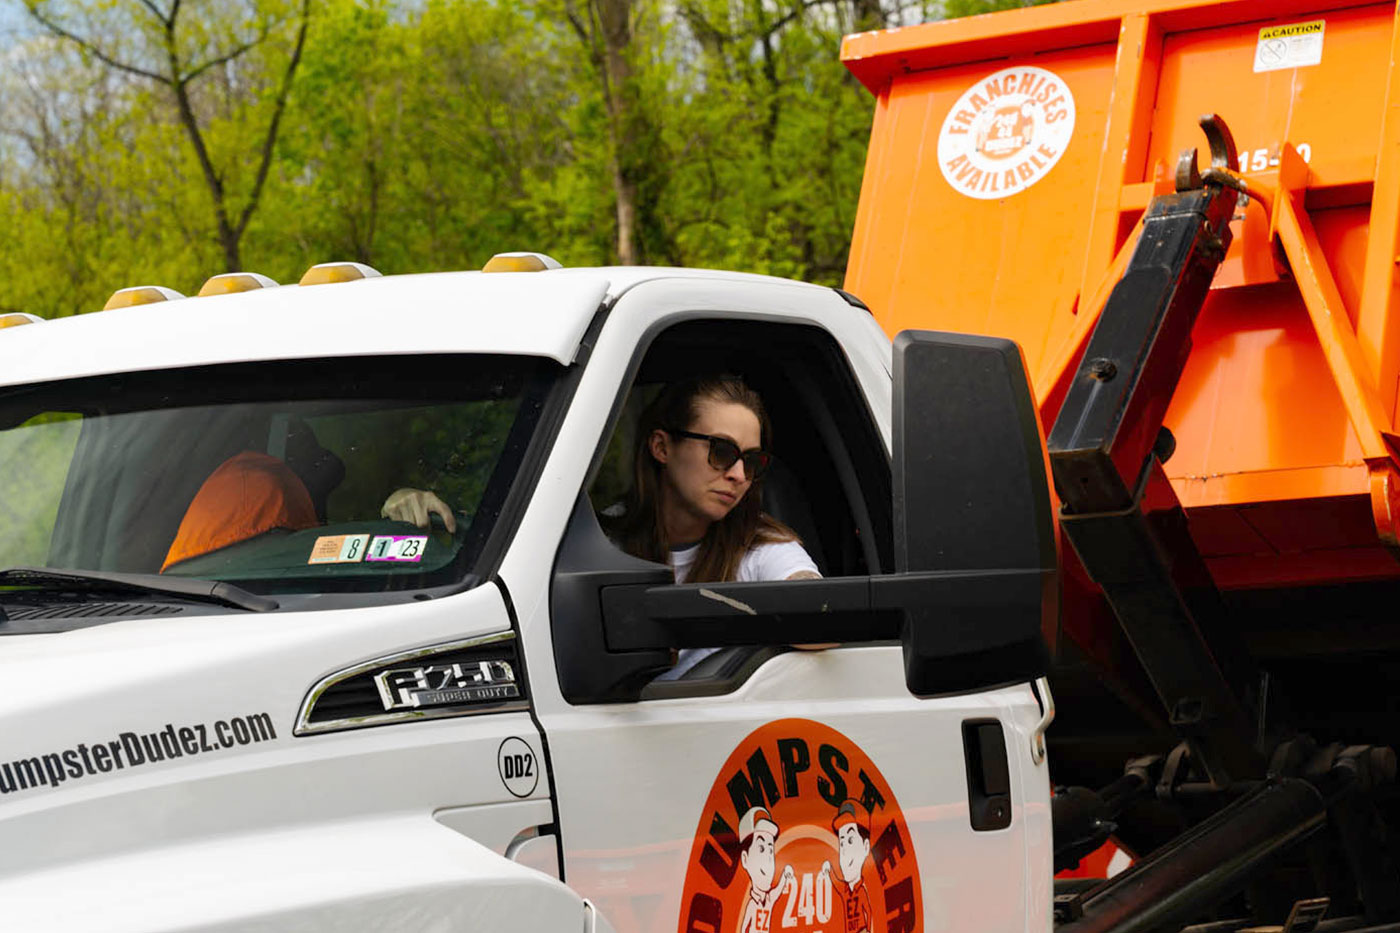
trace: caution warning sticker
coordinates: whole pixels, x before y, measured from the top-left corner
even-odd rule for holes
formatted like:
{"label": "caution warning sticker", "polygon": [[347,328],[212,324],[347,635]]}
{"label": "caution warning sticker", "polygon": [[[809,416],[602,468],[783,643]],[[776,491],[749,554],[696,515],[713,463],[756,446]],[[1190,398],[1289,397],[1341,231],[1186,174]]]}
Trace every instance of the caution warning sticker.
{"label": "caution warning sticker", "polygon": [[678,925],[679,933],[919,933],[924,929],[920,877],[910,829],[890,787],[867,753],[847,736],[823,724],[804,719],[787,719],[764,724],[741,741],[724,764],[701,811],[688,864]]}
{"label": "caution warning sticker", "polygon": [[1256,47],[1253,71],[1257,73],[1315,65],[1321,63],[1325,25],[1325,20],[1310,21],[1265,27],[1260,29]]}

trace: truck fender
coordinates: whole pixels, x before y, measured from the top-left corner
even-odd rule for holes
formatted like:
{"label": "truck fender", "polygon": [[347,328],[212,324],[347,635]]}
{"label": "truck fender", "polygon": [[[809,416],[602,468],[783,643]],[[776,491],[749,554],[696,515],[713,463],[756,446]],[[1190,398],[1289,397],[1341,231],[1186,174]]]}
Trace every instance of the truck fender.
{"label": "truck fender", "polygon": [[318,824],[129,851],[116,856],[44,868],[0,880],[0,914],[13,929],[74,929],[152,933],[279,931],[438,931],[477,929],[519,933],[554,931],[613,933],[594,906],[558,880],[507,859],[422,814]]}

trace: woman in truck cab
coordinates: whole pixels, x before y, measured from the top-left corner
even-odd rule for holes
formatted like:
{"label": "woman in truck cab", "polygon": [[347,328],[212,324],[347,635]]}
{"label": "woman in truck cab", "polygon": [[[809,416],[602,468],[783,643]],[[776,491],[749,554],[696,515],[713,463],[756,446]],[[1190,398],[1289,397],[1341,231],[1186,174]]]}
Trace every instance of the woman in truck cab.
{"label": "woman in truck cab", "polygon": [[[821,575],[793,530],[760,510],[760,483],[772,456],[762,447],[771,432],[766,412],[757,393],[736,376],[709,376],[668,386],[643,412],[638,425],[631,487],[622,503],[605,511],[602,517],[609,536],[626,551],[645,560],[672,565],[678,582],[733,582],[815,578]],[[381,513],[386,517],[426,527],[433,513],[452,523],[452,508],[431,492],[406,487],[391,494]]]}
{"label": "woman in truck cab", "polygon": [[610,536],[625,550],[640,558],[672,565],[678,582],[756,581],[819,577],[816,566],[792,530],[760,510],[759,485],[772,457],[762,448],[771,431],[759,395],[736,376],[697,378],[667,387],[642,413],[633,460],[633,484],[618,515],[605,516]]}
{"label": "woman in truck cab", "polygon": [[[648,561],[671,564],[679,583],[763,581],[820,577],[816,565],[792,530],[761,510],[759,485],[772,457],[763,447],[772,432],[760,396],[736,376],[710,376],[669,386],[644,410],[638,425],[631,487],[618,513],[603,515],[608,535],[626,551]],[[679,677],[715,649],[682,649],[678,663],[663,679]]]}
{"label": "woman in truck cab", "polygon": [[[816,564],[790,528],[761,510],[761,482],[772,459],[765,446],[772,434],[761,397],[737,375],[703,376],[667,386],[644,410],[638,422],[630,486],[622,502],[605,510],[601,517],[609,537],[625,551],[644,560],[671,565],[678,583],[774,581],[821,577]],[[395,491],[383,506],[383,516],[425,527],[435,513],[452,529],[452,508],[432,492],[407,487]],[[678,664],[660,679],[679,677],[716,649],[682,649]]]}

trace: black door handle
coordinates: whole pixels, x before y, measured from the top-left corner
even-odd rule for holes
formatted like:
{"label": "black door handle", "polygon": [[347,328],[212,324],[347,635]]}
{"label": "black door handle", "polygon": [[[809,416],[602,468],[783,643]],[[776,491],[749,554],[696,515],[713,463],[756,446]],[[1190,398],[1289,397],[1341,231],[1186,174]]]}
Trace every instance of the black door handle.
{"label": "black door handle", "polygon": [[970,823],[975,832],[1003,829],[1010,825],[1012,816],[1008,760],[1002,724],[996,719],[972,719],[963,721],[962,726],[969,799]]}

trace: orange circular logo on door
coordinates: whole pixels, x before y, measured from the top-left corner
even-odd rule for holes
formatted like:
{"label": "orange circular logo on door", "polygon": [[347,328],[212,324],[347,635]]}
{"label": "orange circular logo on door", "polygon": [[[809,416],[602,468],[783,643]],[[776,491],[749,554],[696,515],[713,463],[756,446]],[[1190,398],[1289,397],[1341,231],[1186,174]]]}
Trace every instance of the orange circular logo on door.
{"label": "orange circular logo on door", "polygon": [[678,926],[680,933],[916,933],[922,930],[921,889],[916,859],[908,826],[891,790],[873,761],[849,738],[820,722],[786,719],[763,725],[744,739],[724,763],[702,811],[689,858]]}

